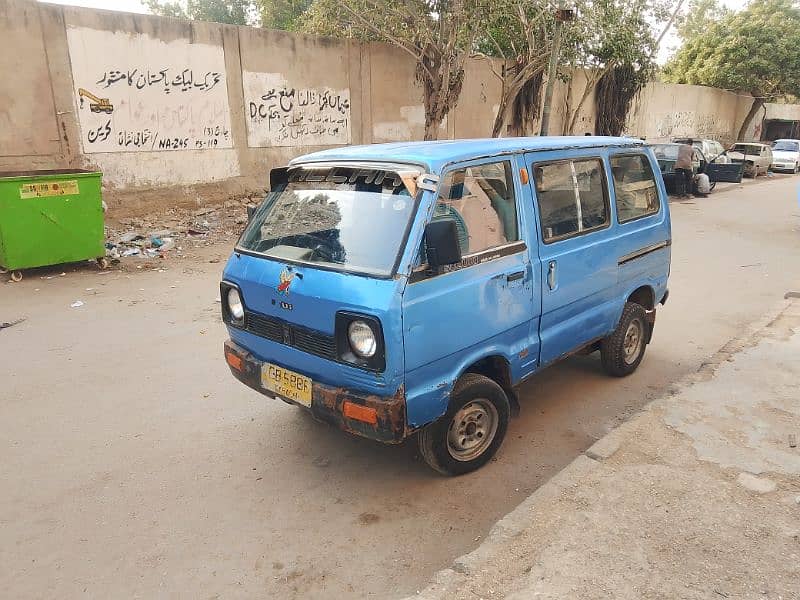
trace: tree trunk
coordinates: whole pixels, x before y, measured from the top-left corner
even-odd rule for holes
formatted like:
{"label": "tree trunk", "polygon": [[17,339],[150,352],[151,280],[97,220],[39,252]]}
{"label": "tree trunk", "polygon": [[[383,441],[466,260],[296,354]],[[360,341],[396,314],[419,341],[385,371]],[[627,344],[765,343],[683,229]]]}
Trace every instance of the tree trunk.
{"label": "tree trunk", "polygon": [[502,93],[498,110],[493,126],[491,137],[496,138],[500,137],[506,121],[506,115],[508,103],[508,99],[506,95]]}
{"label": "tree trunk", "polygon": [[464,62],[466,55],[462,53],[443,53],[442,49],[429,44],[422,51],[421,62],[417,64],[416,78],[422,83],[425,112],[424,140],[428,141],[438,139],[440,127],[452,108],[457,105],[462,87],[464,75]]}
{"label": "tree trunk", "polygon": [[740,128],[735,141],[743,141],[749,127],[753,119],[761,108],[765,103],[764,97],[754,97],[753,102],[749,111],[745,117]]}
{"label": "tree trunk", "polygon": [[566,135],[570,134],[571,117],[572,113],[573,91],[573,71],[574,67],[570,66],[569,75],[565,83],[566,87],[566,91],[564,103],[564,118],[562,124],[562,128],[561,135]]}
{"label": "tree trunk", "polygon": [[440,127],[442,122],[441,120],[437,122],[430,119],[426,119],[424,131],[424,141],[434,141],[438,139],[438,135]]}

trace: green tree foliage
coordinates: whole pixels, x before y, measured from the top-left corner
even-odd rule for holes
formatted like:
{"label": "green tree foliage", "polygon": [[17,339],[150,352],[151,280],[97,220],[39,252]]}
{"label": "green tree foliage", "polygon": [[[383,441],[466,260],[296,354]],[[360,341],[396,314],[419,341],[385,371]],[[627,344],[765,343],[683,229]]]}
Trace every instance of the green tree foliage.
{"label": "green tree foliage", "polygon": [[745,10],[727,15],[685,43],[665,69],[665,79],[670,82],[712,86],[752,95],[753,103],[739,130],[738,139],[742,138],[754,117],[766,101],[789,94],[800,95],[800,7],[791,0],[754,0]]}
{"label": "green tree foliage", "polygon": [[312,4],[314,0],[189,0],[185,2],[157,0],[142,0],[146,7],[155,15],[239,25],[259,25],[268,29],[294,30],[298,28],[299,20]]}
{"label": "green tree foliage", "polygon": [[422,84],[426,119],[425,126],[425,140],[436,139],[441,124],[459,99],[464,77],[464,64],[474,48],[488,0],[316,0],[306,15],[303,30],[313,34],[383,41],[398,47],[415,60],[417,80]]}
{"label": "green tree foliage", "polygon": [[480,15],[481,19],[474,56],[487,59],[493,73],[501,85],[499,108],[492,129],[492,136],[496,137],[506,132],[516,135],[525,135],[538,114],[540,106],[540,93],[552,47],[555,20],[553,7],[545,0],[495,0],[485,5]]}
{"label": "green tree foliage", "polygon": [[[565,39],[562,64],[566,68],[563,76],[569,85],[566,97],[565,116],[562,133],[574,134],[580,111],[599,81],[616,68],[622,67],[619,73],[624,72],[638,92],[653,76],[655,68],[656,39],[654,33],[654,26],[669,19],[671,7],[669,1],[633,0],[577,0],[578,19],[565,28]],[[576,69],[584,69],[584,86],[577,103],[572,96],[571,79]]]}
{"label": "green tree foliage", "polygon": [[313,5],[313,0],[255,0],[258,6],[261,19],[261,26],[265,28],[293,31],[300,29],[303,15]]}
{"label": "green tree foliage", "polygon": [[680,19],[676,27],[678,35],[685,44],[707,30],[707,28],[731,14],[731,10],[719,3],[719,0],[691,0],[685,13]]}
{"label": "green tree foliage", "polygon": [[256,22],[259,11],[259,7],[254,0],[187,0],[185,4],[177,1],[143,0],[143,4],[155,15],[239,25],[251,25]]}
{"label": "green tree foliage", "polygon": [[[602,77],[616,67],[624,66],[623,72],[637,90],[653,77],[655,64],[653,59],[657,44],[653,31],[669,20],[675,0],[576,0],[567,5],[575,10],[575,19],[564,24],[558,77],[567,84],[562,133],[573,134],[580,111]],[[529,131],[539,109],[539,94],[543,77],[551,51],[554,27],[553,3],[544,0],[497,0],[492,3],[477,48],[483,54],[500,58],[502,62],[502,87],[500,107],[492,135],[499,135],[507,119],[510,132],[518,135]],[[572,80],[577,70],[583,70],[584,88],[574,98]]]}

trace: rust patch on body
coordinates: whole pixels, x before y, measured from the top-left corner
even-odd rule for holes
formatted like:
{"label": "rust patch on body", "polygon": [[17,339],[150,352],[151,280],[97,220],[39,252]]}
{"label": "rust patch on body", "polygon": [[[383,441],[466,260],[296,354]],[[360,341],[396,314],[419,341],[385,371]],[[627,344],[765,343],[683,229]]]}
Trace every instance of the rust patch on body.
{"label": "rust patch on body", "polygon": [[[400,386],[392,396],[360,395],[341,387],[333,388],[314,385],[312,407],[317,408],[314,413],[325,420],[332,422],[337,426],[349,433],[388,443],[400,443],[407,437],[405,407],[405,395],[404,386]],[[374,409],[377,415],[377,422],[372,424],[357,420],[348,418],[343,415],[343,404],[346,401]]]}
{"label": "rust patch on body", "polygon": [[[406,425],[406,412],[405,389],[402,385],[390,396],[364,394],[341,387],[333,387],[313,382],[311,411],[314,417],[352,434],[389,444],[399,444],[412,432]],[[285,402],[298,404],[264,389],[261,384],[261,362],[243,348],[231,341],[226,341],[224,345],[226,358],[232,374],[238,379],[255,390],[267,396],[278,397]],[[373,409],[376,414],[376,423],[369,423],[346,417],[343,413],[343,405],[345,401],[361,406]],[[235,362],[239,369],[231,365],[231,361]]]}

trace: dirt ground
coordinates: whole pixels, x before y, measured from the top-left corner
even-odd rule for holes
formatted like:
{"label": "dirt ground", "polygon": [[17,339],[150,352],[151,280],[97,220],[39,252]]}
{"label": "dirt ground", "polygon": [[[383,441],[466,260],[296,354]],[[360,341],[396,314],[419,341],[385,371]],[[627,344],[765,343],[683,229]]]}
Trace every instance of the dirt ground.
{"label": "dirt ground", "polygon": [[424,600],[474,600],[478,598],[503,598],[507,600],[586,600],[600,598],[643,600],[705,600],[713,598],[796,600],[800,595],[800,456],[796,436],[800,423],[797,383],[800,373],[800,300],[793,297],[776,305],[762,320],[728,343],[698,371],[683,377],[673,393],[660,397],[627,422],[605,436],[498,522],[474,552],[456,559],[452,567],[436,574],[427,589],[408,598]]}
{"label": "dirt ground", "polygon": [[797,284],[800,273],[800,210],[797,203],[798,178],[778,176],[718,191],[709,198],[672,204],[674,243],[669,303],[659,311],[654,340],[639,371],[622,381],[603,376],[597,356],[575,357],[536,376],[521,389],[522,409],[496,459],[479,472],[457,479],[440,478],[421,463],[413,443],[388,448],[346,436],[312,420],[303,411],[266,398],[234,381],[221,355],[226,332],[220,320],[217,284],[231,241],[224,239],[164,258],[128,258],[102,274],[90,265],[30,272],[21,283],[0,285],[0,322],[27,316],[27,321],[0,331],[0,361],[3,377],[0,399],[0,481],[0,588],[12,598],[196,598],[318,598],[403,596],[421,588],[433,573],[476,546],[494,523],[598,439],[703,361]]}

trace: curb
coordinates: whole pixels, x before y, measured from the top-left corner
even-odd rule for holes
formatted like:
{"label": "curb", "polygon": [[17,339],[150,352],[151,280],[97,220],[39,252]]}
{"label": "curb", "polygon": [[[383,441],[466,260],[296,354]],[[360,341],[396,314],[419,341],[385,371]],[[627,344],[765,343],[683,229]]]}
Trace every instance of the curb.
{"label": "curb", "polygon": [[769,328],[796,302],[800,303],[800,294],[788,291],[783,300],[771,308],[764,316],[745,327],[741,334],[731,339],[699,366],[697,370],[684,376],[677,382],[668,387],[664,394],[646,404],[630,419],[609,432],[536,490],[514,509],[496,522],[482,542],[476,549],[455,559],[451,567],[436,572],[427,586],[406,599],[444,600],[449,597],[447,588],[467,581],[470,575],[481,572],[489,557],[496,553],[503,543],[522,534],[534,524],[536,505],[557,497],[567,488],[577,486],[588,475],[601,468],[604,461],[612,457],[621,447],[644,414],[649,412],[682,390],[712,378],[721,364],[732,359],[738,353],[755,345],[769,333]]}

